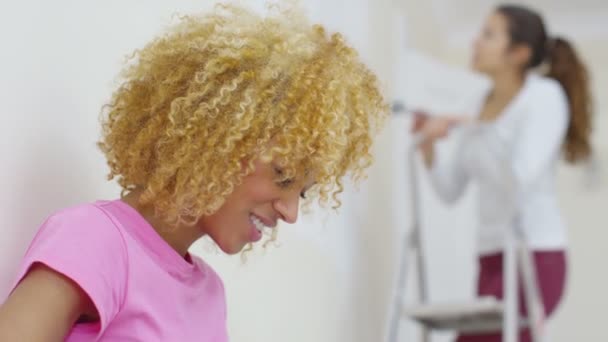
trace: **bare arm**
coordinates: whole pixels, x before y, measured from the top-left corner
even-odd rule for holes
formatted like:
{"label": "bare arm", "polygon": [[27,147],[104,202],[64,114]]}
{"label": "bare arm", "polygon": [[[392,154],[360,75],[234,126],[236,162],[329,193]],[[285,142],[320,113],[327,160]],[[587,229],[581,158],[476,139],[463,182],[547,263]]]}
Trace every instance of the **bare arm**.
{"label": "bare arm", "polygon": [[78,318],[88,313],[95,312],[93,304],[85,293],[75,283],[58,273],[41,264],[36,264],[14,290],[8,299],[0,308],[0,341],[27,341],[32,342],[63,341]]}

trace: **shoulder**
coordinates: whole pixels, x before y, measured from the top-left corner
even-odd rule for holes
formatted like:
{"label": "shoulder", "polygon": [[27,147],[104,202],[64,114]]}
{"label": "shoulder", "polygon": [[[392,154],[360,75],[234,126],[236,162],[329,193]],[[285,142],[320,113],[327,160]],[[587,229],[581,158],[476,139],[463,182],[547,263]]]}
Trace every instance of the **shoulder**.
{"label": "shoulder", "polygon": [[94,204],[82,204],[57,211],[46,219],[35,236],[28,250],[26,257],[63,260],[72,257],[78,257],[85,262],[93,263],[97,260],[105,265],[111,261],[125,263],[127,251],[123,233],[107,213]]}
{"label": "shoulder", "polygon": [[[567,96],[563,88],[559,82],[550,78],[538,75],[529,75],[525,99],[526,112],[531,115],[526,117],[530,120],[542,121],[542,125],[546,125],[552,123],[557,126],[563,126],[567,125],[570,110]],[[533,117],[538,119],[531,119]]]}
{"label": "shoulder", "polygon": [[64,232],[94,237],[96,238],[105,237],[104,239],[121,239],[122,235],[112,218],[102,209],[97,204],[88,203],[62,209],[49,216],[41,228],[44,230],[52,230],[56,233]]}
{"label": "shoulder", "polygon": [[530,96],[527,98],[535,103],[544,104],[548,102],[552,102],[562,104],[567,104],[567,97],[563,88],[559,82],[551,78],[539,75],[530,75],[529,77],[527,91]]}
{"label": "shoulder", "polygon": [[92,203],[86,203],[74,206],[61,209],[57,211],[49,216],[48,220],[55,221],[85,222],[110,222],[108,217],[103,210],[99,208],[96,204]]}

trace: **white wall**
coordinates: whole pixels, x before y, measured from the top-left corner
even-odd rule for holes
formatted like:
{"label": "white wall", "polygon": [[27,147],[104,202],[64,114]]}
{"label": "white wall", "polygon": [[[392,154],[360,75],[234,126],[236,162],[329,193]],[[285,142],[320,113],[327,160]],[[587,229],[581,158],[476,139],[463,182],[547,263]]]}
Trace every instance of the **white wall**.
{"label": "white wall", "polygon": [[99,133],[99,115],[101,106],[110,96],[114,78],[125,55],[151,38],[166,22],[173,10],[201,7],[187,2],[170,9],[166,6],[133,2],[129,5],[116,1],[108,1],[96,7],[76,1],[49,2],[41,1],[0,2],[0,38],[3,42],[0,67],[1,120],[0,131],[0,150],[3,157],[0,179],[3,191],[0,195],[0,217],[2,223],[0,289],[4,293],[24,249],[44,217],[53,211],[65,206],[101,198],[115,198],[118,194],[118,187],[105,181],[106,168],[104,159],[95,146]]}
{"label": "white wall", "polygon": [[[0,153],[3,157],[0,172],[0,297],[4,297],[24,250],[44,217],[59,208],[87,201],[116,198],[119,192],[117,185],[105,182],[106,164],[95,145],[99,135],[98,114],[103,103],[108,99],[124,56],[150,39],[168,23],[172,13],[196,11],[209,7],[213,1],[119,1],[87,2],[63,0],[51,1],[0,1],[0,104]],[[193,249],[215,265],[225,280],[228,294],[230,332],[233,341],[328,341],[380,341],[385,330],[388,303],[391,293],[395,249],[393,208],[379,201],[391,197],[391,184],[384,181],[391,172],[390,153],[382,152],[361,192],[347,191],[341,215],[321,214],[305,217],[296,226],[281,228],[278,248],[271,247],[264,253],[252,253],[244,266],[238,257],[230,258],[219,254],[204,240]],[[304,2],[313,18],[345,33],[362,55],[381,76],[386,88],[390,87],[391,51],[390,1],[315,0]],[[377,146],[378,151],[390,151],[391,134],[385,132]],[[253,2],[260,9],[262,0]]]}

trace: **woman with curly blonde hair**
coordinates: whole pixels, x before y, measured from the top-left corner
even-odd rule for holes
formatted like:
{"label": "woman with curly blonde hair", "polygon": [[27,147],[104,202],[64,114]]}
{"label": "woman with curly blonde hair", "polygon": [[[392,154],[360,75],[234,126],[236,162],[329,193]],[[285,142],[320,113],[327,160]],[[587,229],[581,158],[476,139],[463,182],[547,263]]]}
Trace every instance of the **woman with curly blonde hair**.
{"label": "woman with curly blonde hair", "polygon": [[187,251],[196,240],[207,235],[226,253],[234,254],[262,239],[266,231],[273,232],[279,220],[292,224],[297,218],[301,198],[317,197],[321,204],[340,205],[337,195],[342,191],[341,179],[347,174],[358,180],[371,161],[370,150],[371,138],[387,109],[374,76],[360,61],[356,51],[347,45],[340,34],[328,34],[323,27],[309,24],[296,10],[283,10],[263,18],[240,6],[220,5],[206,15],[182,17],[170,30],[136,52],[123,71],[121,83],[104,109],[103,136],[99,145],[108,160],[111,180],[116,178],[123,190],[120,200],[95,202],[63,210],[47,218],[27,251],[12,293],[0,309],[0,341],[227,341],[225,300],[222,282],[209,265]]}

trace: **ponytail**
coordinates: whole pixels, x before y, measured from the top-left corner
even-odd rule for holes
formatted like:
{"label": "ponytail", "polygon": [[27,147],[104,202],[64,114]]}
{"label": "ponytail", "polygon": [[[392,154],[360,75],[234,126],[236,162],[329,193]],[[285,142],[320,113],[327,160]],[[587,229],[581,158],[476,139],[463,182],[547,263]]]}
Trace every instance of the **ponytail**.
{"label": "ponytail", "polygon": [[548,50],[548,54],[550,66],[547,76],[556,80],[561,84],[567,96],[570,112],[570,123],[567,132],[565,142],[563,148],[565,159],[569,162],[574,163],[586,160],[591,156],[592,150],[590,140],[590,136],[592,129],[592,101],[589,86],[589,76],[586,68],[579,58],[571,44],[566,40],[562,38],[554,38]]}

